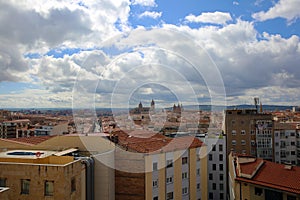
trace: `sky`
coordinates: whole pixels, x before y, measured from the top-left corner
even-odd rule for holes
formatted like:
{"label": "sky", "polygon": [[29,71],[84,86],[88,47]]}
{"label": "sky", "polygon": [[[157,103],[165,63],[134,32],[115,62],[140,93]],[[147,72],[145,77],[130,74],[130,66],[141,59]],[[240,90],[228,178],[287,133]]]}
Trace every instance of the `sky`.
{"label": "sky", "polygon": [[227,105],[246,104],[253,104],[253,97],[259,97],[263,104],[288,105],[300,105],[300,17],[299,0],[185,0],[70,0],[66,1],[56,0],[0,0],[0,108],[60,108],[83,107],[128,107],[136,105],[141,101],[144,105],[150,105],[150,100],[154,99],[158,107],[169,106],[179,102],[184,105],[209,104]]}

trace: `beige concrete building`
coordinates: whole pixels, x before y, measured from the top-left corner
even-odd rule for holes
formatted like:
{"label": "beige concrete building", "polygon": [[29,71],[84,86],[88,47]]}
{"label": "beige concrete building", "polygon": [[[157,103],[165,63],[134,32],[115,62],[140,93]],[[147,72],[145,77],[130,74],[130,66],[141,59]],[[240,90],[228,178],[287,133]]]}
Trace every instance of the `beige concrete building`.
{"label": "beige concrete building", "polygon": [[[114,156],[114,144],[111,142],[105,139],[105,136],[100,134],[91,134],[88,136],[82,136],[77,134],[75,135],[49,136],[42,136],[26,138],[0,139],[0,152],[16,150],[17,149],[32,151],[40,151],[59,152],[75,148],[79,150],[76,152],[70,152],[68,153],[72,158],[77,157],[77,159],[85,160],[90,157],[93,159],[93,163],[89,163],[93,165],[94,171],[93,178],[94,176],[93,182],[87,182],[89,188],[93,190],[87,193],[90,194],[92,193],[95,200],[110,199],[115,199],[115,185]],[[15,164],[15,168],[22,171],[23,171],[21,163],[23,163],[25,159],[23,161]],[[42,156],[38,159],[41,160]],[[4,192],[3,195],[7,195]]]}
{"label": "beige concrete building", "polygon": [[80,160],[74,160],[74,157],[66,156],[56,156],[54,151],[34,150],[13,150],[0,153],[0,183],[2,187],[7,187],[9,190],[4,193],[3,199],[31,199],[66,199],[85,199],[85,186],[86,182],[85,177],[86,167],[82,164]]}
{"label": "beige concrete building", "polygon": [[168,138],[159,134],[152,135],[154,132],[140,131],[136,131],[131,135],[121,132],[114,134],[118,136],[118,148],[115,155],[116,175],[115,179],[116,199],[125,200],[140,200],[144,199],[148,200],[169,199],[207,199],[207,169],[206,146],[199,140],[193,137]]}

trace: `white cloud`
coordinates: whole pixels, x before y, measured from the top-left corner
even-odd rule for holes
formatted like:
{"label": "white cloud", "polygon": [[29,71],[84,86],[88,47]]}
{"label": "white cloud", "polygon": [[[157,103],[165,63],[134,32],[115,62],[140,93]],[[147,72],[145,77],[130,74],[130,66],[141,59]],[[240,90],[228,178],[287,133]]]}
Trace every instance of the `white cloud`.
{"label": "white cloud", "polygon": [[[184,105],[195,102],[195,98],[202,97],[209,98],[208,90],[204,84],[218,85],[212,88],[216,90],[222,87],[216,83],[216,77],[211,72],[212,65],[202,57],[205,52],[201,50],[201,46],[207,51],[219,70],[224,81],[228,98],[232,102],[244,100],[257,92],[257,96],[267,94],[263,97],[271,103],[272,92],[267,93],[266,90],[274,91],[278,89],[276,102],[285,94],[289,97],[286,102],[298,102],[300,72],[299,68],[300,58],[300,38],[295,35],[285,39],[280,35],[274,35],[266,33],[259,35],[253,23],[239,19],[235,22],[229,23],[232,19],[229,13],[216,12],[212,13],[203,13],[198,16],[190,15],[186,17],[186,22],[208,23],[212,24],[198,28],[192,28],[186,25],[179,25],[163,24],[156,28],[148,30],[142,26],[135,29],[129,26],[128,19],[131,4],[130,0],[114,1],[84,1],[78,4],[80,0],[69,2],[37,0],[29,6],[26,0],[12,0],[8,2],[0,2],[0,23],[7,28],[0,29],[0,81],[22,81],[33,82],[43,86],[45,90],[26,90],[22,93],[1,95],[0,102],[4,105],[15,105],[20,101],[20,106],[29,107],[30,103],[42,107],[56,107],[63,106],[70,107],[72,91],[75,85],[79,86],[76,90],[78,97],[79,105],[84,105],[94,100],[94,92],[98,94],[97,102],[101,105],[109,106],[111,98],[115,98],[116,105],[122,105],[123,100],[129,101],[126,97],[146,83],[159,83],[167,89],[160,92],[158,88],[150,87],[141,91],[141,99],[146,99],[150,95],[160,94],[161,99],[156,99],[161,102],[174,101],[170,97],[170,93],[179,94],[178,97]],[[43,55],[51,49],[60,49],[65,50],[71,47],[91,50],[85,50],[59,58]],[[160,18],[162,13],[148,11],[144,13],[142,17]],[[131,3],[147,6],[156,6],[155,1],[135,1]],[[36,59],[24,58],[27,53],[38,53],[41,57]],[[191,67],[187,61],[191,61],[202,70],[200,74]],[[126,36],[113,37],[128,30]],[[106,46],[102,48],[102,41],[107,41]],[[213,25],[222,23],[222,27]],[[12,100],[18,99],[17,103]]]}
{"label": "white cloud", "polygon": [[267,11],[266,12],[262,11],[257,13],[254,13],[252,16],[253,18],[259,21],[264,21],[269,19],[273,19],[279,17],[281,17],[287,19],[289,23],[291,23],[296,20],[300,17],[299,0],[279,0],[279,2],[277,3]]}
{"label": "white cloud", "polygon": [[139,18],[145,17],[149,17],[155,19],[160,18],[162,16],[162,12],[149,11],[145,11],[145,12],[139,15]]}
{"label": "white cloud", "polygon": [[156,7],[157,5],[155,2],[155,0],[132,0],[132,4],[134,5],[138,5],[150,7]]}
{"label": "white cloud", "polygon": [[230,13],[226,13],[217,11],[215,12],[210,12],[202,13],[201,15],[197,16],[191,14],[185,17],[185,20],[188,22],[205,23],[219,24],[223,24],[223,25],[227,23],[227,22],[232,20]]}

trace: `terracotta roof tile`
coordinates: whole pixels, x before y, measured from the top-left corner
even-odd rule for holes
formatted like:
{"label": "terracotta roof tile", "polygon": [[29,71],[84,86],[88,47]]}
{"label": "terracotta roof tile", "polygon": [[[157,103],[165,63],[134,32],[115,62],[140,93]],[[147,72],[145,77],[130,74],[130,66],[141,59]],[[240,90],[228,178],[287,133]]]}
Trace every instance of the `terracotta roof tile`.
{"label": "terracotta roof tile", "polygon": [[[255,184],[260,185],[277,189],[293,193],[300,194],[300,167],[293,166],[291,169],[287,169],[285,164],[280,164],[264,160],[262,165],[258,170],[256,174],[250,179],[241,177],[238,174],[237,180],[238,180]],[[240,164],[241,171],[247,173],[251,173],[256,165],[262,160],[258,159],[257,160],[257,161],[250,163],[248,163]]]}
{"label": "terracotta roof tile", "polygon": [[143,153],[167,152],[182,149],[180,150],[191,148],[195,148],[203,146],[203,142],[198,139],[191,136],[175,138],[170,138],[160,134],[154,132],[139,130],[128,133],[122,131],[114,132],[114,135],[118,135],[119,145],[128,150],[129,151],[133,151]]}

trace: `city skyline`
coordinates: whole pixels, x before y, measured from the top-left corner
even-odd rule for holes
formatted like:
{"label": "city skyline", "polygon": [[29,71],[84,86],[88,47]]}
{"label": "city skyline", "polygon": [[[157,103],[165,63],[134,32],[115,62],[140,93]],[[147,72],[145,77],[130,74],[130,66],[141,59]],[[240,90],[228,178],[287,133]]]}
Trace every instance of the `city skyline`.
{"label": "city skyline", "polygon": [[[299,13],[297,0],[279,0],[273,1],[257,0],[252,2],[236,1],[171,1],[156,0],[84,1],[75,0],[70,2],[50,1],[23,1],[13,1],[1,2],[0,31],[0,68],[2,72],[0,76],[0,108],[79,108],[84,106],[107,107],[128,107],[130,100],[146,101],[153,98],[163,105],[169,105],[180,101],[183,105],[216,104],[225,105],[252,104],[254,97],[259,97],[263,104],[300,106],[299,85],[300,38]],[[198,62],[193,56],[201,58]]]}

